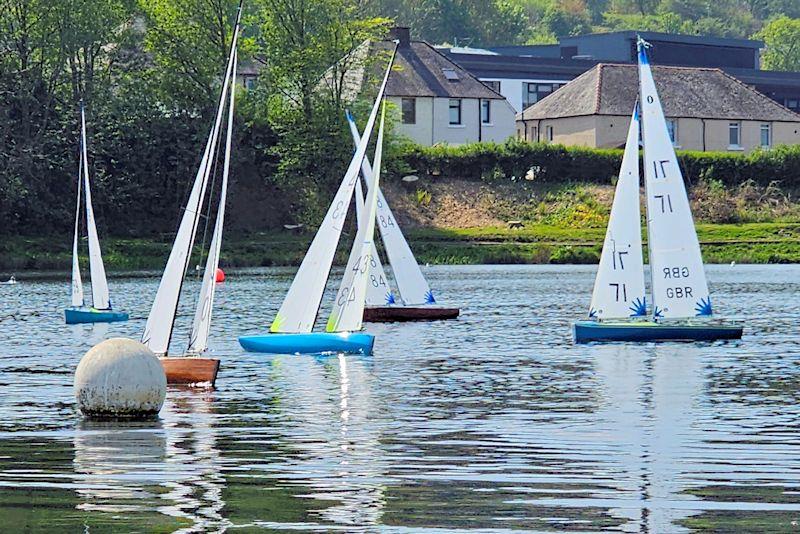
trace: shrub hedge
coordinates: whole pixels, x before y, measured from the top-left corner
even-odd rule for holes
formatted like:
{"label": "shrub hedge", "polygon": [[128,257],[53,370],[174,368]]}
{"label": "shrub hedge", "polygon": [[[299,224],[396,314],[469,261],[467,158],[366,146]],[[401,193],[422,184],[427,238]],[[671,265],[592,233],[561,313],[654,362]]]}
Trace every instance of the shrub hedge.
{"label": "shrub hedge", "polygon": [[[623,152],[619,149],[596,149],[510,140],[504,143],[476,143],[457,146],[444,145],[428,147],[416,145],[404,145],[393,151],[390,169],[394,174],[413,173],[427,176],[477,180],[507,179],[528,177],[538,182],[578,182],[611,183],[618,174]],[[725,185],[734,186],[749,180],[764,185],[777,181],[784,186],[800,185],[800,146],[780,146],[767,151],[757,150],[749,154],[737,154],[717,152],[678,151],[678,159],[686,181],[691,184],[701,180],[717,180]]]}

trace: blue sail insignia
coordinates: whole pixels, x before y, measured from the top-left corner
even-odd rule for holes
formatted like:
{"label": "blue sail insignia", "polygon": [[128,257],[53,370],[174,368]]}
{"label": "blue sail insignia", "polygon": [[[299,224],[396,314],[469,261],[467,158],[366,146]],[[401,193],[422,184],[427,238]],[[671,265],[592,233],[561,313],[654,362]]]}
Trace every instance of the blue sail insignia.
{"label": "blue sail insignia", "polygon": [[593,308],[592,307],[589,311],[588,317],[593,319],[597,318],[597,310],[596,310]]}
{"label": "blue sail insignia", "polygon": [[637,298],[633,301],[631,306],[629,308],[632,312],[631,317],[646,316],[646,297],[641,298]]}
{"label": "blue sail insignia", "polygon": [[657,306],[655,306],[653,316],[654,314],[654,318],[662,318],[663,316],[662,310]]}
{"label": "blue sail insignia", "polygon": [[695,307],[695,311],[697,311],[697,316],[711,316],[713,312],[712,311],[710,296],[706,298],[702,298],[697,302]]}
{"label": "blue sail insignia", "polygon": [[425,300],[426,304],[432,304],[436,302],[436,301],[433,295],[432,290],[428,290],[428,291],[425,296]]}
{"label": "blue sail insignia", "polygon": [[386,303],[387,305],[391,305],[396,303],[394,295],[391,291],[388,291],[385,297]]}

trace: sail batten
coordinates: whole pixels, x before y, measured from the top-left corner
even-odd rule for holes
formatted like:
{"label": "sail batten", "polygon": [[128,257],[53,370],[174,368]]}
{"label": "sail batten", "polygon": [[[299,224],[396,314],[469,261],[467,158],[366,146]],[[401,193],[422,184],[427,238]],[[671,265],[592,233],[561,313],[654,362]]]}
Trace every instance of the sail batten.
{"label": "sail batten", "polygon": [[148,318],[142,338],[142,342],[158,355],[165,355],[168,351],[183,282],[187,269],[198,225],[201,208],[205,196],[211,168],[211,161],[216,150],[227,94],[231,84],[231,73],[233,69],[235,52],[239,35],[242,7],[240,2],[233,34],[231,46],[214,123],[209,136],[183,215]]}
{"label": "sail batten", "polygon": [[639,195],[639,114],[637,106],[632,115],[624,152],[606,234],[594,286],[589,313],[590,318],[604,319],[646,315],[645,281],[641,235],[641,221]]}
{"label": "sail batten", "polygon": [[365,136],[359,144],[344,176],[340,186],[294,278],[289,290],[270,327],[270,332],[299,333],[311,332],[317,316],[343,226],[367,148],[377,117],[379,109],[397,50],[395,46],[365,128]]}
{"label": "sail batten", "polygon": [[327,332],[350,332],[360,330],[362,325],[367,286],[372,269],[376,264],[373,254],[374,244],[375,215],[377,210],[380,170],[384,132],[385,114],[385,103],[382,110],[375,151],[375,164],[376,172],[369,188],[364,208],[364,223],[359,226],[342,280],[326,328]]}
{"label": "sail batten", "polygon": [[661,318],[681,318],[712,315],[711,303],[700,248],[682,175],[668,129],[645,49],[646,43],[640,39],[638,43],[640,96],[643,126],[644,166],[649,253],[654,316]]}
{"label": "sail batten", "polygon": [[[391,210],[381,190],[378,189],[377,223],[385,249],[403,304],[408,305],[417,305],[434,303],[435,299],[428,283],[421,271],[420,267]],[[362,164],[362,173],[368,187],[372,181],[373,171],[366,156]],[[359,143],[361,138],[354,120],[348,113],[348,120],[352,136],[355,144]]]}
{"label": "sail batten", "polygon": [[81,126],[84,193],[89,253],[89,261],[91,280],[93,307],[99,310],[110,310],[111,306],[108,285],[97,232],[93,209],[88,169],[87,140],[84,107],[81,103]]}

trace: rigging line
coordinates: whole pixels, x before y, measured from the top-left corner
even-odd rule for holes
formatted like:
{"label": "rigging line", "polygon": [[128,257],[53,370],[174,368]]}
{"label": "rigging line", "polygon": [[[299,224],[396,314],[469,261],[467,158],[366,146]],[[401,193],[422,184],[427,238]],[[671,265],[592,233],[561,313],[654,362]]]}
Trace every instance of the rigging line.
{"label": "rigging line", "polygon": [[[197,267],[200,267],[203,261],[205,255],[205,251],[209,222],[211,214],[213,202],[213,193],[218,173],[218,169],[220,157],[220,153],[222,149],[222,143],[217,142],[216,147],[216,151],[213,158],[213,168],[211,171],[211,182],[209,190],[208,201],[206,213],[204,216],[205,220],[201,244],[200,255],[198,259]],[[201,269],[196,269],[196,277],[200,278]],[[232,84],[230,88],[232,92],[235,88],[235,84]],[[219,140],[222,132],[220,131],[217,139]]]}

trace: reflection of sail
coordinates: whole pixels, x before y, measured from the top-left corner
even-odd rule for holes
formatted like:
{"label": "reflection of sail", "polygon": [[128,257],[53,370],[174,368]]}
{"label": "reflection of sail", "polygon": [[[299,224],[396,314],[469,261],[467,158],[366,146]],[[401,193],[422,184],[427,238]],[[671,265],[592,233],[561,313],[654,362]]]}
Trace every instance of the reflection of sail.
{"label": "reflection of sail", "polygon": [[293,356],[275,358],[275,372],[283,375],[281,381],[288,390],[282,393],[279,407],[287,421],[279,430],[285,435],[283,446],[295,450],[292,454],[281,455],[283,465],[271,468],[283,473],[290,473],[292,483],[309,487],[307,496],[324,501],[335,501],[339,503],[317,512],[326,523],[364,527],[378,524],[384,507],[385,465],[379,444],[380,430],[372,412],[375,406],[369,385],[373,378],[359,357],[341,355],[321,360]]}
{"label": "reflection of sail", "polygon": [[214,423],[213,405],[209,398],[214,392],[203,391],[171,389],[161,413],[167,431],[166,463],[187,471],[189,478],[177,479],[164,483],[171,490],[162,497],[172,502],[159,508],[160,512],[170,516],[181,517],[191,520],[192,525],[178,532],[195,532],[199,529],[205,532],[221,532],[231,524],[220,514],[225,505],[221,497],[225,482],[221,470],[221,455],[216,446],[216,429]]}
{"label": "reflection of sail", "polygon": [[[184,532],[207,532],[222,531],[231,524],[222,517],[224,480],[220,470],[220,454],[216,447],[216,430],[213,424],[212,406],[204,395],[191,391],[171,390],[161,414],[162,420],[139,422],[102,422],[82,421],[76,430],[74,440],[74,466],[79,482],[76,492],[80,501],[77,509],[112,513],[129,512],[146,512],[155,508],[165,517],[179,519],[178,526],[185,526]],[[159,486],[167,488],[167,492],[160,491]],[[176,526],[170,519],[166,524]]]}

